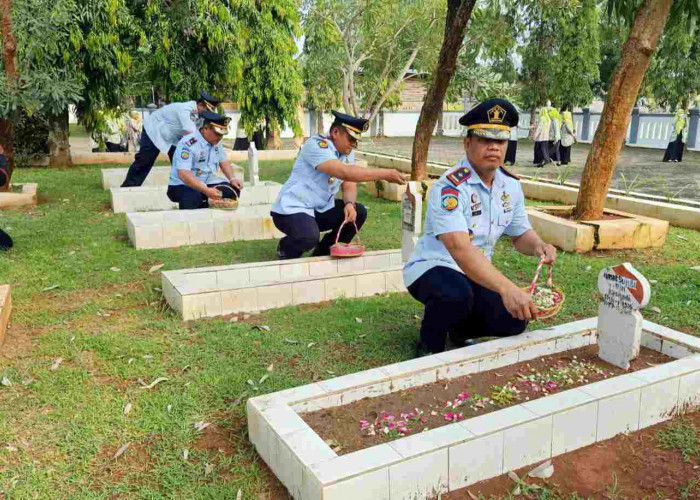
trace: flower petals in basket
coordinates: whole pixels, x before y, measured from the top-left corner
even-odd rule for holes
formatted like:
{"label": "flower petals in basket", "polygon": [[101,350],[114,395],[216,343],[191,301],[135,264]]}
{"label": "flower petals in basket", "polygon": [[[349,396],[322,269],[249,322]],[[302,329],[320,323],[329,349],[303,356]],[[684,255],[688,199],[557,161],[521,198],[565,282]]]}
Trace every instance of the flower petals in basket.
{"label": "flower petals in basket", "polygon": [[563,290],[554,286],[552,279],[552,265],[549,263],[548,275],[546,285],[536,285],[543,262],[540,262],[536,274],[530,286],[521,288],[530,294],[534,303],[538,307],[537,319],[539,320],[554,317],[561,309],[565,300],[565,296]]}

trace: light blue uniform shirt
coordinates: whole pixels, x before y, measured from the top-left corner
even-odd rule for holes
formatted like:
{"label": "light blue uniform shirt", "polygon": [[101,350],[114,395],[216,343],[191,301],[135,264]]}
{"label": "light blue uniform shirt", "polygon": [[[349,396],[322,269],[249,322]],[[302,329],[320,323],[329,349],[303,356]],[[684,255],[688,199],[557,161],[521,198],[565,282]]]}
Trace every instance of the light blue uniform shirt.
{"label": "light blue uniform shirt", "polygon": [[222,144],[220,143],[214,146],[207,142],[198,130],[185,136],[180,140],[174,153],[169,181],[169,185],[173,186],[184,185],[178,174],[178,170],[191,170],[197,179],[206,184],[213,184],[228,181],[215,175],[220,163],[228,160]]}
{"label": "light blue uniform shirt", "polygon": [[178,142],[185,134],[198,130],[198,122],[199,120],[196,101],[190,101],[181,103],[173,103],[165,106],[155,111],[146,117],[144,121],[144,129],[155,146],[163,153],[167,153],[172,146],[176,146]]}
{"label": "light blue uniform shirt", "polygon": [[314,211],[325,212],[333,207],[335,196],[339,190],[343,181],[316,169],[318,165],[330,160],[338,160],[344,163],[354,164],[354,151],[347,156],[339,153],[331,140],[319,135],[315,135],[308,139],[299,152],[289,178],[283,186],[270,211],[283,215],[288,215],[298,213],[304,213],[313,217]]}
{"label": "light blue uniform shirt", "polygon": [[442,234],[454,232],[469,232],[472,243],[480,249],[490,261],[496,243],[503,233],[509,236],[520,236],[531,228],[525,209],[523,193],[519,181],[497,169],[491,189],[487,188],[465,158],[445,173],[433,185],[429,193],[424,235],[420,239],[411,257],[404,267],[403,273],[405,285],[409,286],[424,273],[436,266],[443,266],[462,272],[459,266],[438,238]]}

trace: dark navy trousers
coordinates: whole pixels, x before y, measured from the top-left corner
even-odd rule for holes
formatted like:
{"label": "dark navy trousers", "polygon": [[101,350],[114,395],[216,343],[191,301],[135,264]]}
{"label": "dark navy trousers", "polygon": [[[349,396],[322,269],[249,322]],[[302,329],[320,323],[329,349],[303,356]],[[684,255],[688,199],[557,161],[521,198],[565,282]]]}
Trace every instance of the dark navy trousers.
{"label": "dark navy trousers", "polygon": [[[152,142],[144,128],[141,135],[139,151],[136,153],[134,161],[129,168],[126,178],[121,187],[130,187],[141,186],[150,172],[161,151]],[[176,147],[172,145],[168,153],[171,165],[173,155],[175,151]]]}
{"label": "dark navy trousers", "polygon": [[[330,254],[330,248],[335,242],[338,231],[345,219],[344,210],[345,203],[341,200],[335,200],[335,206],[326,212],[315,212],[314,217],[301,213],[286,215],[271,212],[272,219],[277,228],[286,235],[280,241],[278,249],[281,258],[286,259],[300,258],[304,252],[314,249],[313,256],[325,256]],[[355,227],[349,222],[343,228],[338,241],[345,243],[351,242],[356,233]],[[356,223],[358,229],[362,227],[367,217],[367,210],[362,204],[356,203],[356,210],[357,214]],[[330,231],[319,241],[320,232]]]}
{"label": "dark navy trousers", "polygon": [[[183,185],[168,186],[167,195],[170,200],[179,204],[179,210],[187,210],[204,208],[208,208],[208,199],[206,195],[189,186]],[[208,187],[214,187],[221,186],[221,190],[224,198],[233,198],[238,199],[241,191],[227,182],[207,184]]]}
{"label": "dark navy trousers", "polygon": [[448,267],[436,266],[425,273],[408,287],[409,294],[426,306],[420,333],[420,338],[425,349],[433,353],[444,352],[447,332],[454,340],[461,341],[472,338],[487,337],[505,337],[520,334],[526,329],[528,322],[516,319],[507,311],[499,294],[472,281],[465,275]]}

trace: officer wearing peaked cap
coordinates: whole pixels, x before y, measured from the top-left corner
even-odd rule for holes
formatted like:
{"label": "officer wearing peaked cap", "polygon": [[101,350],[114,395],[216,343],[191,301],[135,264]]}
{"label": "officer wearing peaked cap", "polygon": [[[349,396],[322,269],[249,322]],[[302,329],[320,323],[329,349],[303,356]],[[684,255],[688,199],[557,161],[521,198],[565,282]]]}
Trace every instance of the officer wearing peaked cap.
{"label": "officer wearing peaked cap", "polygon": [[[208,207],[208,199],[231,198],[238,199],[242,186],[241,181],[233,176],[232,166],[228,160],[220,141],[227,132],[230,118],[210,111],[205,111],[201,116],[203,120],[202,128],[183,137],[179,142],[173,158],[167,195],[171,201],[179,203],[179,209],[196,209]],[[226,178],[222,179],[215,174],[219,167]]]}
{"label": "officer wearing peaked cap", "polygon": [[195,101],[169,104],[157,110],[146,117],[143,126],[140,142],[140,149],[136,154],[135,159],[129,169],[122,187],[141,186],[152,168],[160,152],[167,153],[172,164],[175,149],[179,140],[184,136],[197,130],[199,117],[204,111],[215,112],[217,106],[221,101],[200,90],[200,98]]}
{"label": "officer wearing peaked cap", "polygon": [[[280,240],[277,252],[280,259],[300,258],[304,252],[314,249],[313,256],[328,255],[343,222],[355,223],[359,229],[364,224],[367,214],[365,207],[357,202],[357,182],[384,180],[399,184],[405,184],[405,177],[396,170],[364,168],[354,165],[354,150],[363,132],[368,129],[368,120],[333,111],[335,119],[330,128],[328,135],[316,135],[309,138],[300,150],[289,178],[282,188],[270,212],[275,225],[285,236]],[[353,224],[346,224],[340,234],[339,241],[349,244],[356,232]],[[336,194],[342,190],[342,199],[336,199]],[[329,231],[320,241],[320,232]]]}
{"label": "officer wearing peaked cap", "polygon": [[440,177],[430,190],[424,233],[404,269],[404,281],[411,295],[425,305],[417,355],[440,352],[445,349],[447,335],[458,346],[464,346],[471,339],[487,336],[509,336],[522,333],[537,310],[529,295],[503,275],[491,262],[494,246],[502,233],[510,236],[515,249],[521,253],[539,257],[552,264],[556,257],[556,248],[543,242],[531,228],[525,210],[523,193],[517,178],[502,167],[511,128],[518,125],[519,114],[511,102],[501,99],[491,99],[478,105],[462,117],[459,122],[468,129],[464,144],[466,157]]}

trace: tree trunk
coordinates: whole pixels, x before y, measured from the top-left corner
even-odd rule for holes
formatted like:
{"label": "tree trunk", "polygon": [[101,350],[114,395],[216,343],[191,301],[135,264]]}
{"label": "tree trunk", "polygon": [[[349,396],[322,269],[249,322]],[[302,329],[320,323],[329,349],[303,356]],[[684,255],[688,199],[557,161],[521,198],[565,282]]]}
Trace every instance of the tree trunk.
{"label": "tree trunk", "polygon": [[420,180],[427,178],[427,161],[430,141],[439,115],[442,110],[447,89],[455,71],[458,54],[464,38],[466,27],[475,4],[477,0],[448,0],[448,7],[443,41],[436,69],[433,74],[433,81],[425,97],[417,125],[412,152],[412,168],[411,179]]}
{"label": "tree trunk", "polygon": [[325,133],[324,118],[323,119],[324,110],[322,109],[321,108],[317,114],[317,134],[320,135],[324,135]]}
{"label": "tree trunk", "polygon": [[532,140],[534,139],[535,130],[537,117],[536,116],[537,110],[536,106],[531,107],[530,116],[530,122],[528,136],[529,139]]}
{"label": "tree trunk", "polygon": [[623,47],[621,56],[611,82],[608,98],[603,110],[600,122],[594,137],[584,170],[574,215],[574,219],[599,219],[603,214],[604,205],[616,165],[616,161],[623,144],[633,108],[637,98],[638,92],[669,15],[673,0],[645,0],[637,12],[628,39]]}
{"label": "tree trunk", "polygon": [[69,122],[68,109],[66,108],[63,112],[57,115],[48,115],[49,129],[49,167],[69,167],[73,166],[70,149],[69,134]]}
{"label": "tree trunk", "polygon": [[275,120],[267,118],[266,121],[266,150],[277,150],[281,149],[281,143],[279,126],[277,124]]}
{"label": "tree trunk", "polygon": [[[0,15],[2,30],[3,49],[6,85],[8,93],[14,93],[17,78],[16,59],[16,41],[13,33],[12,10],[12,0],[0,0]],[[10,181],[14,167],[14,117],[17,113],[13,113],[9,116],[0,120],[0,145],[4,148],[4,153],[9,161],[8,180],[5,186],[0,186],[0,190],[5,191],[9,190]]]}

